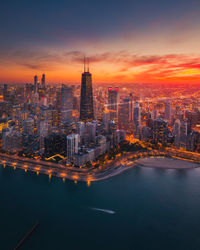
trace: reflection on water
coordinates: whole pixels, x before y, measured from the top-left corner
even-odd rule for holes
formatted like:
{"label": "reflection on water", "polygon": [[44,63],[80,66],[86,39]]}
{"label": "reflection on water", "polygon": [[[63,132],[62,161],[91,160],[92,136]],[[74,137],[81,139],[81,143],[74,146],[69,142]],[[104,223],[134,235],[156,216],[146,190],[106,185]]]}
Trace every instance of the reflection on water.
{"label": "reflection on water", "polygon": [[[147,249],[152,250],[156,249],[169,250],[194,250],[199,249],[200,243],[199,233],[200,229],[200,197],[199,193],[200,187],[200,168],[182,169],[168,169],[163,167],[170,163],[167,159],[149,159],[145,162],[153,167],[154,163],[157,168],[135,167],[112,178],[97,182],[92,182],[90,186],[85,183],[74,183],[68,180],[63,183],[61,179],[52,177],[50,183],[48,176],[16,170],[8,168],[0,168],[0,229],[1,249],[5,250],[14,248],[19,240],[27,233],[37,220],[41,221],[37,230],[24,245],[22,249],[36,250],[75,249],[99,250],[106,249],[128,250],[132,249],[141,250]],[[171,160],[170,165],[176,167],[186,162]],[[113,216],[109,215],[106,211],[118,212]],[[95,211],[87,208],[95,208]]]}
{"label": "reflection on water", "polygon": [[183,178],[187,178],[187,175],[188,171],[192,171],[189,169],[179,169],[175,170],[175,175],[178,179]]}

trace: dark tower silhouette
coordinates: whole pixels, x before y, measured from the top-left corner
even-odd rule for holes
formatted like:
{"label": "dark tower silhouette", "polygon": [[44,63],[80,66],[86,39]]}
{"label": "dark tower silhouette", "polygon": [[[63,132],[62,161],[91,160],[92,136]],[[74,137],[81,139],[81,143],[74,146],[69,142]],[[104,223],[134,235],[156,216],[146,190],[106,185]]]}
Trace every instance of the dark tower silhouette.
{"label": "dark tower silhouette", "polygon": [[34,77],[34,92],[37,92],[38,78],[36,74]]}
{"label": "dark tower silhouette", "polygon": [[80,110],[80,120],[84,122],[90,121],[94,120],[93,99],[92,84],[92,76],[90,72],[89,71],[89,59],[88,62],[88,69],[86,72],[86,66],[85,57],[84,59],[84,73],[82,74],[81,91]]}
{"label": "dark tower silhouette", "polygon": [[43,74],[42,77],[41,81],[42,89],[45,89],[45,74]]}

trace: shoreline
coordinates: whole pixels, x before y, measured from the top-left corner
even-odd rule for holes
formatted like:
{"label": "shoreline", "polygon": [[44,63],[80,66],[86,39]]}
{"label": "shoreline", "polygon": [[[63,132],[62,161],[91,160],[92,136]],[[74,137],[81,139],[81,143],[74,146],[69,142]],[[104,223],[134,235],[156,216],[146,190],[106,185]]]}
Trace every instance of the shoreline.
{"label": "shoreline", "polygon": [[[198,168],[200,167],[200,164],[194,161],[185,159],[183,158],[174,157],[170,156],[171,157],[168,156],[164,157],[156,157],[152,158],[152,157],[141,158],[136,161],[136,166],[140,167],[149,168],[162,169],[169,170],[167,169],[182,170]],[[149,163],[145,161],[149,159],[166,159],[169,161],[170,164],[170,161],[178,161],[182,162],[182,164],[181,166],[179,165],[172,166],[168,165],[165,163],[165,165],[162,165],[162,160],[160,162],[158,165],[153,163]]]}
{"label": "shoreline", "polygon": [[[7,163],[2,164],[3,168],[8,167],[15,169],[20,169],[26,171],[34,172],[38,175],[41,174],[48,175],[50,180],[52,176],[59,178],[62,178],[63,182],[66,180],[70,180],[76,182],[74,183],[81,182],[86,182],[89,186],[91,182],[96,181],[104,180],[113,177],[122,173],[132,168],[137,167],[151,168],[160,169],[166,169],[164,170],[170,169],[179,170],[192,169],[200,167],[199,163],[192,160],[169,155],[162,152],[157,152],[157,154],[153,156],[150,152],[146,152],[143,156],[138,152],[134,154],[132,155],[126,155],[120,159],[116,159],[116,160],[109,164],[104,166],[104,169],[84,169],[68,168],[64,169],[64,168],[56,169],[52,167],[50,168],[42,166],[38,167],[32,166],[25,167],[21,165],[15,165]],[[156,165],[158,159],[168,159],[168,161],[173,160],[182,161],[186,163],[181,166],[174,166],[172,167],[168,165],[163,165],[160,163]],[[155,159],[155,163],[148,164],[148,159]],[[188,166],[189,163],[193,163],[191,164],[195,166]],[[143,163],[140,162],[145,162],[145,166]]]}

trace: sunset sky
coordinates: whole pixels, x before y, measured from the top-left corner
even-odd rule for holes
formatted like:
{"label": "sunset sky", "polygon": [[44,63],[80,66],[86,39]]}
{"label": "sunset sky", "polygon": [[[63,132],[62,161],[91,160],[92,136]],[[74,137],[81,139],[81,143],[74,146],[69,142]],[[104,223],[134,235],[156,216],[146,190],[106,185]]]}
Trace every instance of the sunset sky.
{"label": "sunset sky", "polygon": [[18,0],[1,0],[0,9],[0,82],[32,82],[35,74],[40,75],[46,73],[48,82],[80,82],[80,75],[83,70],[82,64],[84,55],[90,57],[91,64],[90,68],[95,83],[180,83],[184,82],[193,83],[200,83],[200,0],[195,0],[122,0],[103,0],[99,1],[89,0]]}

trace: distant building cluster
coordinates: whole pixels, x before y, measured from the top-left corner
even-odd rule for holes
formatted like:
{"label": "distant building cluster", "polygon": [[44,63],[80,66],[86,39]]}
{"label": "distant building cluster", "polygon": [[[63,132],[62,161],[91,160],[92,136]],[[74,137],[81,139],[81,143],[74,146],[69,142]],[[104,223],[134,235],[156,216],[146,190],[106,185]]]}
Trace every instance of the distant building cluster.
{"label": "distant building cluster", "polygon": [[121,142],[125,140],[127,135],[134,135],[134,139],[150,142],[153,144],[164,146],[171,146],[191,151],[199,151],[200,112],[198,108],[198,98],[191,99],[182,95],[170,96],[172,92],[175,93],[177,89],[168,90],[170,93],[163,98],[163,89],[157,90],[150,92],[149,88],[145,89],[141,93],[141,89],[112,87],[107,88],[102,86],[92,86],[92,75],[87,68],[82,75],[81,86],[65,84],[57,85],[47,85],[45,74],[42,75],[40,81],[37,75],[34,76],[33,83],[9,85],[5,84],[1,86],[0,119],[1,150],[5,152],[22,156],[45,159],[51,159],[80,166],[93,161],[106,152],[115,147]]}
{"label": "distant building cluster", "polygon": [[[38,75],[34,76],[33,82],[25,85],[10,85],[4,84],[2,88],[2,100],[0,108],[1,116],[0,124],[1,140],[1,147],[4,152],[32,158],[53,159],[64,161],[66,164],[71,163],[77,166],[85,165],[88,161],[93,161],[98,157],[110,149],[116,146],[122,141],[126,139],[126,134],[125,130],[119,130],[116,121],[117,115],[111,119],[109,112],[104,112],[105,101],[107,97],[107,93],[97,90],[93,96],[92,81],[92,75],[89,71],[82,73],[82,81],[80,86],[62,84],[61,87],[47,85],[44,73],[39,81]],[[115,108],[117,113],[117,104]],[[110,116],[106,118],[106,114]]]}

